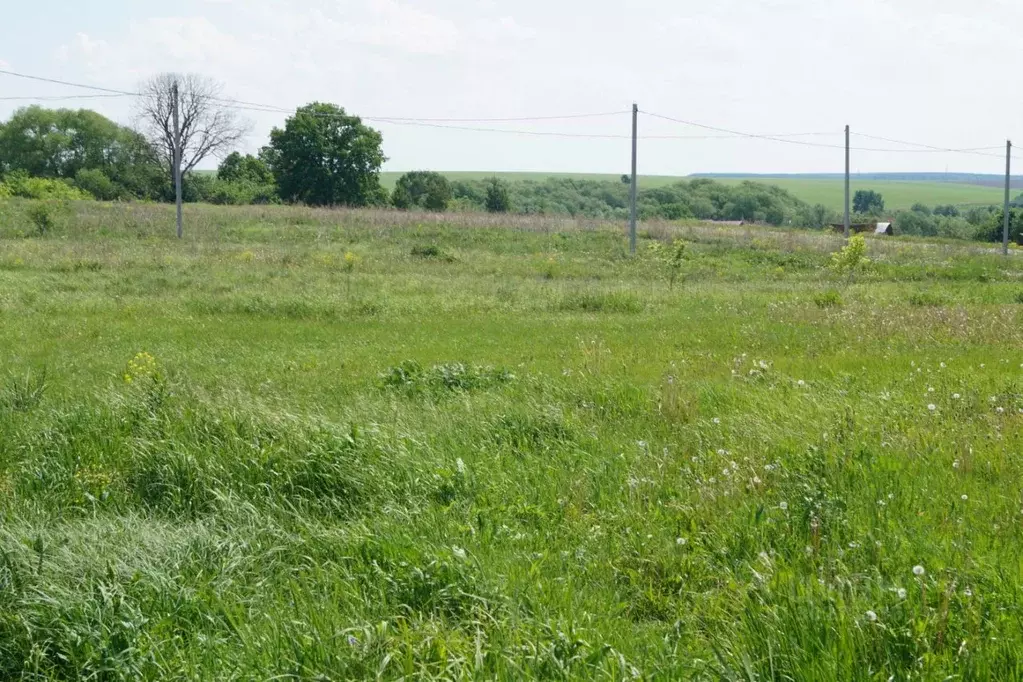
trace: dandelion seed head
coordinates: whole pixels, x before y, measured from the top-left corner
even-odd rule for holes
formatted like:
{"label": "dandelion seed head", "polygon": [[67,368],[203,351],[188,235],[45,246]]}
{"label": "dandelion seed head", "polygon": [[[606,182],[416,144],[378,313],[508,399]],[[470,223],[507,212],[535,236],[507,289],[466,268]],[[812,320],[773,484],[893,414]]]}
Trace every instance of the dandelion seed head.
{"label": "dandelion seed head", "polygon": [[867,620],[870,622],[876,622],[877,620],[877,616],[875,612],[871,610],[868,610],[865,615]]}
{"label": "dandelion seed head", "polygon": [[926,572],[924,567],[921,565],[915,565],[912,570],[914,574],[919,577],[925,575]]}
{"label": "dandelion seed head", "polygon": [[932,412],[936,411],[937,407],[934,403],[928,405],[928,410]]}
{"label": "dandelion seed head", "polygon": [[782,511],[786,511],[788,508],[788,504],[786,501],[782,501],[779,503],[779,507]]}
{"label": "dandelion seed head", "polygon": [[968,501],[968,495],[964,494],[961,496],[961,500],[964,501]]}
{"label": "dandelion seed head", "polygon": [[907,592],[905,588],[898,588],[897,592],[898,598],[904,600],[907,596]]}

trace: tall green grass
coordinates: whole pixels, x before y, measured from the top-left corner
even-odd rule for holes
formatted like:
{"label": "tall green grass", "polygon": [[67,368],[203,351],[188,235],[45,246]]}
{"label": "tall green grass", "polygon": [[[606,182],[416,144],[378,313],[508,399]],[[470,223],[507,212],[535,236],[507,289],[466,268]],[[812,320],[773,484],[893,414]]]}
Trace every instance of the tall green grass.
{"label": "tall green grass", "polygon": [[[44,237],[32,232],[24,201],[0,206],[0,679],[1017,679],[1021,672],[1023,376],[1019,294],[1023,265],[978,247],[916,240],[868,240],[872,265],[851,278],[827,267],[840,239],[817,233],[658,224],[645,226],[643,240],[686,239],[688,260],[673,289],[661,262],[644,250],[629,258],[618,226],[552,221],[274,208],[188,209],[185,241],[173,240],[173,212],[161,206],[69,205]],[[348,281],[345,253],[359,256]]]}

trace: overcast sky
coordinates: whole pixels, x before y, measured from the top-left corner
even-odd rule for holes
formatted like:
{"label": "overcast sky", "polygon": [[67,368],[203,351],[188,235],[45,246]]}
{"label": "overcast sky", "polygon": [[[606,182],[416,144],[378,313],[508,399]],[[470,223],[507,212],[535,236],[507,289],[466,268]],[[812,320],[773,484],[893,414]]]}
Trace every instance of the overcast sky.
{"label": "overcast sky", "polygon": [[[1023,143],[1023,2],[1015,0],[580,0],[188,0],[177,2],[139,0],[2,0],[4,20],[0,25],[0,68],[131,91],[142,78],[161,71],[199,72],[221,80],[229,96],[291,108],[314,100],[334,102],[359,115],[432,118],[490,118],[623,111],[607,118],[472,125],[537,131],[629,135],[631,102],[647,111],[738,131],[773,134],[829,133],[797,140],[840,146],[846,122],[857,132],[952,148],[1000,146],[1013,134]],[[383,133],[389,169],[629,172],[628,139],[579,139],[503,134],[374,123]],[[697,172],[841,172],[842,149],[734,139],[640,141],[641,174],[687,174]],[[939,171],[1004,172],[1004,161],[994,157],[941,153],[853,152],[853,171]],[[81,92],[0,75],[0,97]],[[642,115],[640,135],[702,135],[707,131]],[[254,125],[245,149],[255,151],[284,116],[246,112]],[[130,102],[123,100],[77,101],[124,123],[131,121]],[[890,149],[899,145],[854,137],[854,146]],[[21,102],[0,100],[0,117],[6,119]]]}

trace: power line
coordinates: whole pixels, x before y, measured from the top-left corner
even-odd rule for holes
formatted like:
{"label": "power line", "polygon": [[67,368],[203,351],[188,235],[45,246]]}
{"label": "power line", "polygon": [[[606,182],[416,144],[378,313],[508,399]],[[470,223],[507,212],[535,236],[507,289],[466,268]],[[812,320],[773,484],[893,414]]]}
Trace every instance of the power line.
{"label": "power line", "polygon": [[[815,147],[838,149],[844,149],[844,145],[837,145],[811,142],[789,139],[776,135],[766,135],[741,132],[648,112],[641,112],[653,117],[691,126],[729,134],[738,137],[760,139],[784,143]],[[924,149],[891,149],[864,147],[852,147],[851,149],[857,151],[891,153],[962,153],[998,157],[994,154],[984,154],[981,150],[994,148],[957,149],[917,145],[928,147]],[[914,144],[886,138],[875,138],[899,144]]]}
{"label": "power line", "polygon": [[130,95],[116,94],[94,94],[90,95],[74,95],[52,96],[6,96],[0,97],[0,101],[59,101],[68,100],[91,99],[122,98]]}
{"label": "power line", "polygon": [[[631,113],[625,111],[574,114],[494,118],[429,118],[362,116],[364,120],[391,124],[493,133],[570,138],[607,139],[630,139],[628,135],[578,133],[548,131],[518,130],[469,126],[447,125],[461,123],[486,123],[567,120],[616,116]],[[815,132],[780,134],[760,134],[744,132],[644,111],[649,116],[718,133],[720,135],[660,135],[642,136],[638,139],[657,140],[699,140],[749,138],[820,148],[843,149],[843,145],[807,141],[793,138],[840,134]],[[137,97],[139,93],[43,77],[0,69],[0,74],[36,81],[89,90],[105,94],[99,95],[35,96],[0,96],[0,101],[30,100],[35,101],[52,101],[111,97]],[[940,147],[854,132],[861,137],[909,146],[920,147],[920,149],[890,149],[863,147],[853,148],[857,151],[892,153],[960,153],[999,158],[998,154],[985,153],[1000,147],[982,147],[963,149]],[[226,98],[215,97],[211,99],[236,109],[264,113],[292,114],[292,110],[276,106]],[[314,116],[337,117],[337,115],[312,112]]]}
{"label": "power line", "polygon": [[[999,149],[1003,149],[1001,145],[985,147],[965,148],[947,148],[884,137],[872,135],[864,133],[853,132],[853,134],[864,138],[904,145],[909,146],[921,147],[926,150],[943,152],[966,153],[975,153]],[[976,154],[984,156],[992,156],[1001,159],[1001,155],[993,154]]]}
{"label": "power line", "polygon": [[646,111],[642,111],[643,114],[656,118],[676,123],[727,134],[735,137],[761,139],[784,143],[801,145],[805,146],[822,147],[844,149],[844,145],[836,145],[810,142],[792,139],[775,135],[766,135],[750,133],[732,130],[667,116]]}
{"label": "power line", "polygon": [[36,81],[62,85],[70,87],[93,90],[99,92],[111,93],[124,96],[135,96],[139,93],[112,89],[60,80],[41,77],[4,70],[0,70],[0,74]]}

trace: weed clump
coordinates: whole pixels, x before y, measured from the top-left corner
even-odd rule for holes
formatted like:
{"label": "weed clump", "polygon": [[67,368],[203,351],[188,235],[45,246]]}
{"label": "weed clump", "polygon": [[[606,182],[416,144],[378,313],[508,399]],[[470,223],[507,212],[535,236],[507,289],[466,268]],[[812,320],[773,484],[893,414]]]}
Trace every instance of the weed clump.
{"label": "weed clump", "polygon": [[939,307],[944,305],[948,302],[940,295],[935,293],[922,291],[912,293],[908,298],[910,305],[917,307]]}
{"label": "weed clump", "polygon": [[819,308],[823,309],[841,307],[843,304],[843,300],[839,292],[833,289],[817,293],[813,297],[814,304]]}
{"label": "weed clump", "polygon": [[429,368],[425,368],[414,360],[407,360],[391,368],[380,374],[380,381],[384,388],[410,396],[421,395],[432,395],[437,396],[457,392],[471,392],[489,389],[515,381],[515,376],[506,369],[454,363],[435,365]]}
{"label": "weed clump", "polygon": [[643,311],[645,305],[636,296],[625,292],[582,292],[563,297],[557,304],[557,310],[563,312],[637,314]]}
{"label": "weed clump", "polygon": [[428,245],[418,245],[413,247],[410,252],[412,257],[427,260],[434,260],[451,263],[455,261],[455,258],[445,252],[438,246],[432,244]]}
{"label": "weed clump", "polygon": [[19,412],[27,412],[38,406],[41,402],[47,387],[45,368],[41,373],[34,374],[29,372],[22,376],[12,376],[0,392],[0,411]]}

